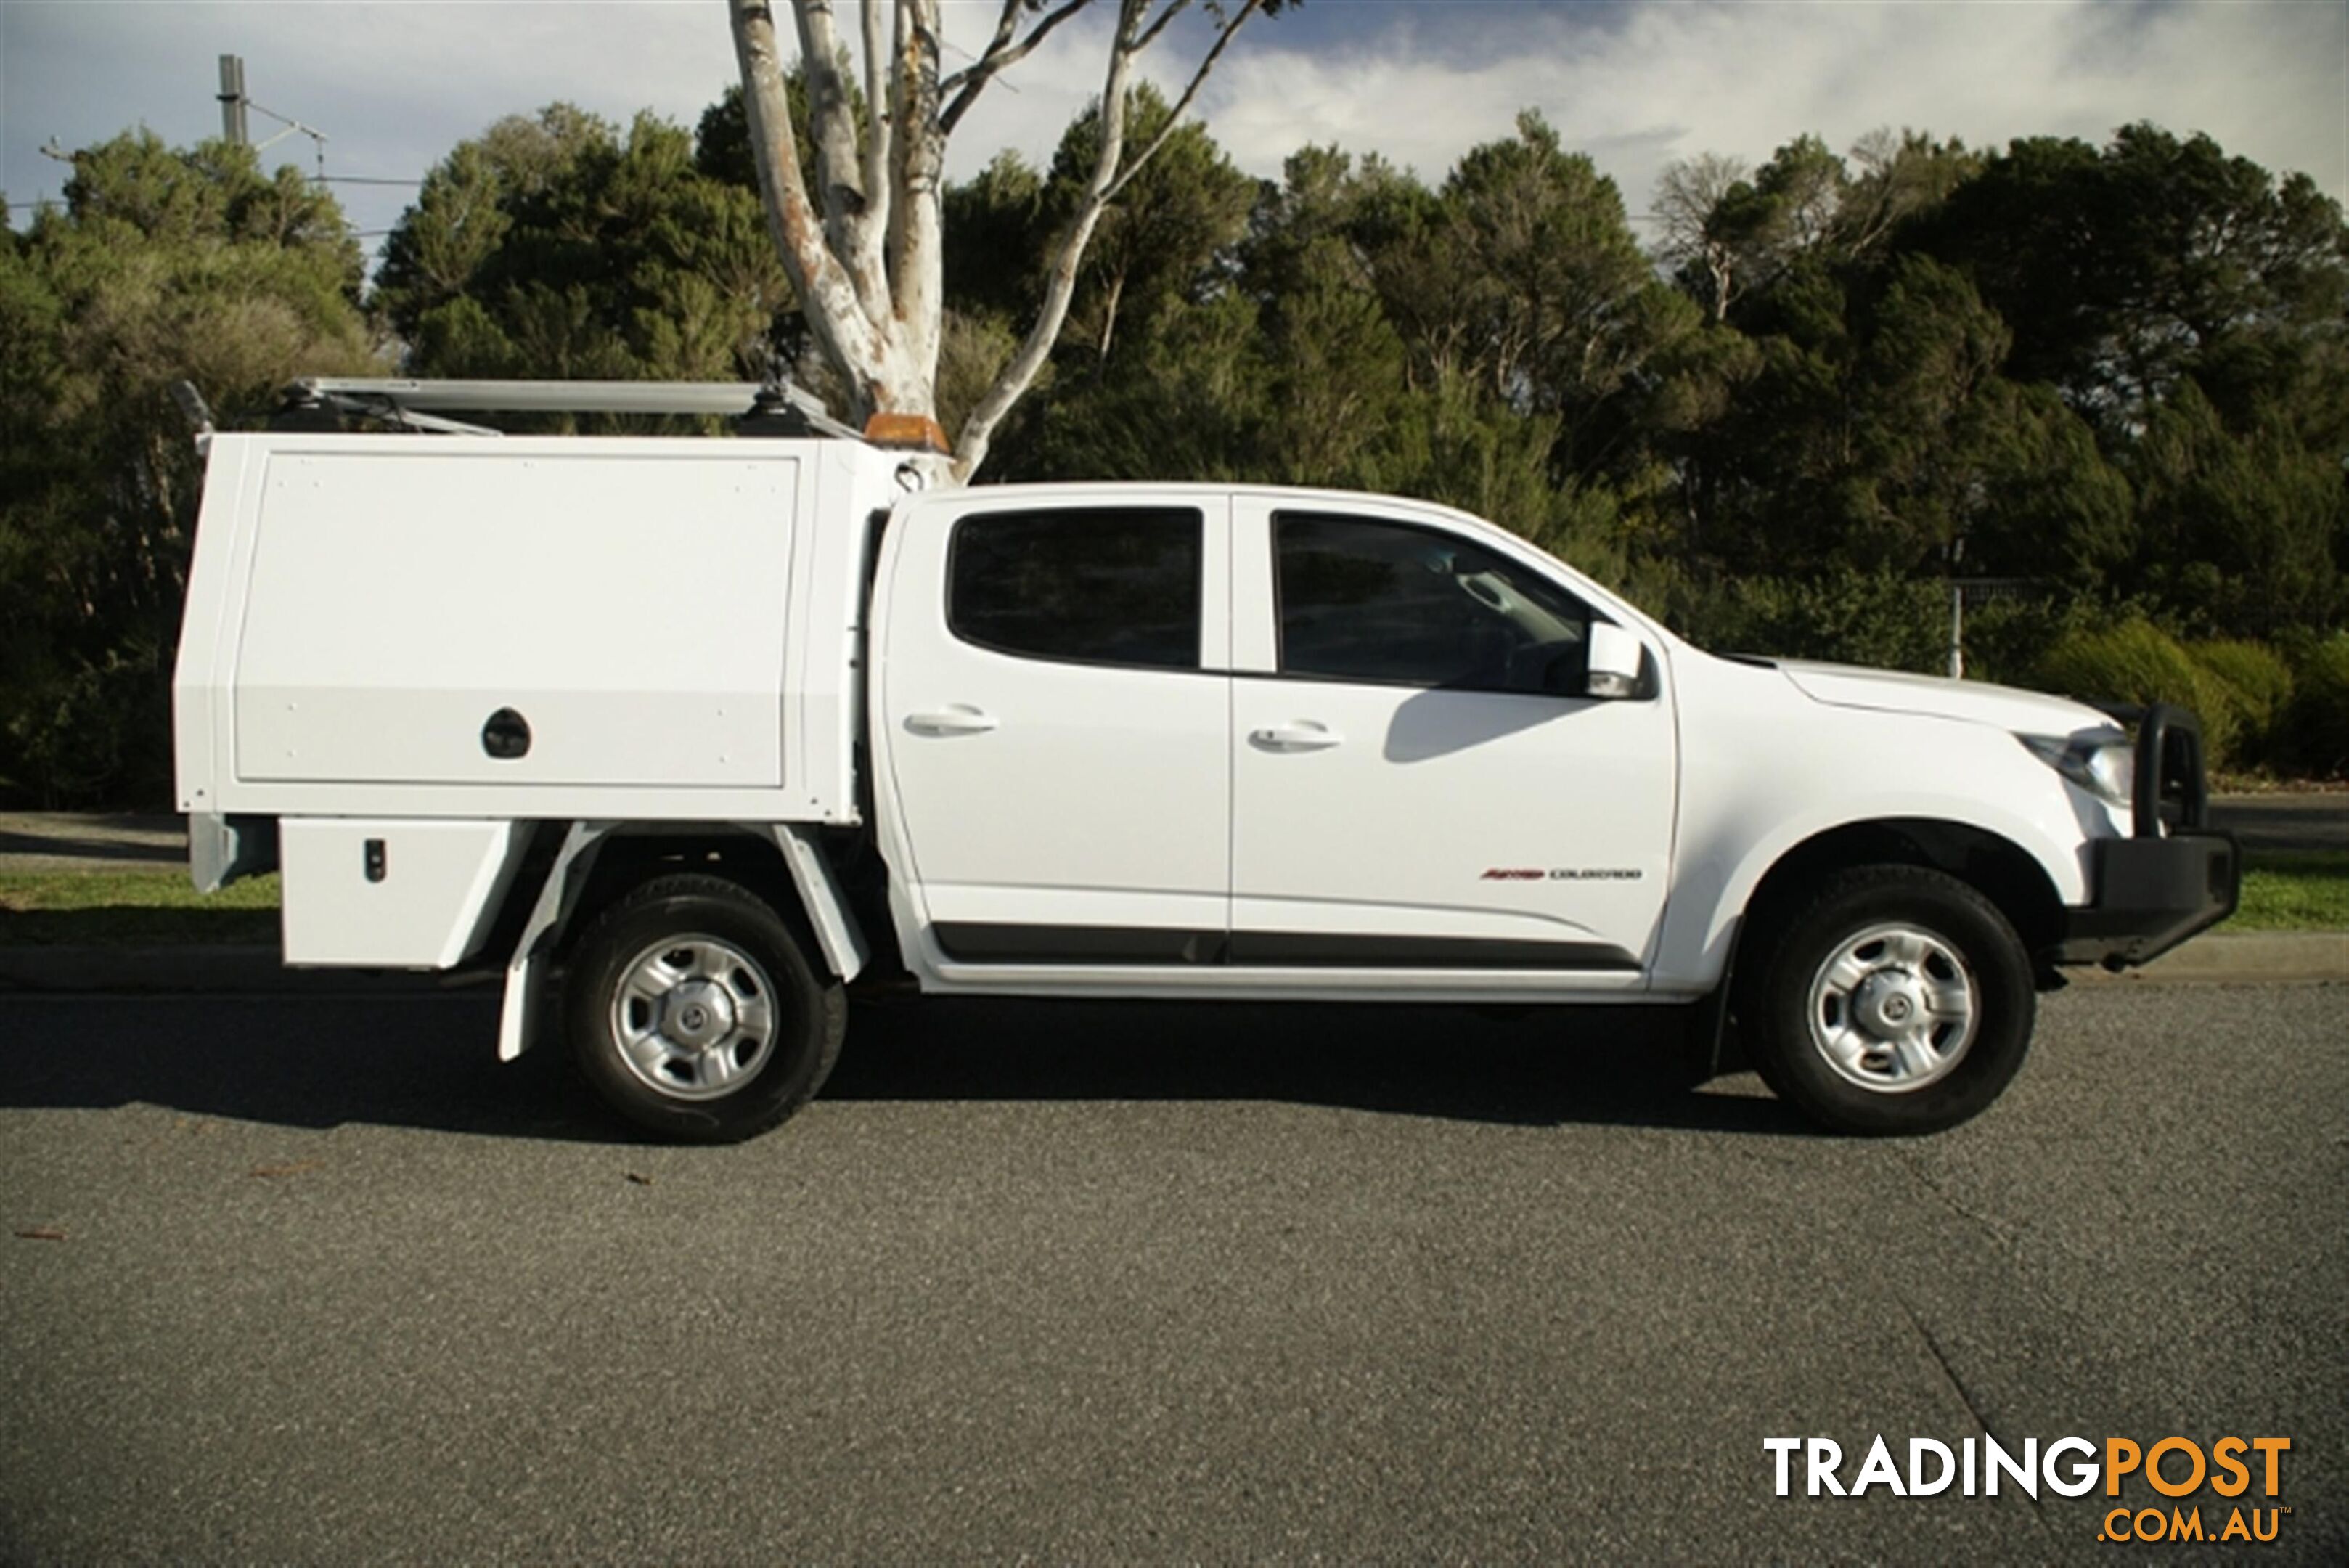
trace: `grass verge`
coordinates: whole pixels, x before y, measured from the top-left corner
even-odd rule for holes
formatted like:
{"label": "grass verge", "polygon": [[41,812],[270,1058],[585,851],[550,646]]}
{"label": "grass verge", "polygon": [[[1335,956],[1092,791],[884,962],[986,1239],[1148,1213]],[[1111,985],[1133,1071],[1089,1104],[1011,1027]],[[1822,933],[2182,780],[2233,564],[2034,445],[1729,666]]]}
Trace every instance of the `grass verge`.
{"label": "grass verge", "polygon": [[2261,851],[2247,851],[2240,902],[2237,914],[2220,929],[2228,930],[2320,930],[2349,929],[2349,850]]}
{"label": "grass verge", "polygon": [[33,946],[83,945],[274,944],[278,940],[279,877],[274,874],[241,882],[209,897],[196,893],[186,872],[161,869],[0,873],[0,945]]}

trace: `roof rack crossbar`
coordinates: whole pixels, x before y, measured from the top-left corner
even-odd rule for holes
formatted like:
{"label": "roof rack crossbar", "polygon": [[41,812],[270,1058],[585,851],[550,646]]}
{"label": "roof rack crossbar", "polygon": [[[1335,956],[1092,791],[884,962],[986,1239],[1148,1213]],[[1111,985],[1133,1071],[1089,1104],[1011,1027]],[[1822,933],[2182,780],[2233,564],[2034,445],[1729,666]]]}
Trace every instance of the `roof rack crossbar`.
{"label": "roof rack crossbar", "polygon": [[419,428],[471,433],[497,433],[483,427],[434,418],[435,412],[578,412],[730,417],[789,413],[820,434],[859,440],[862,433],[833,419],[820,399],[790,382],[667,382],[598,380],[514,380],[389,378],[303,377],[287,383],[283,395],[285,406],[384,414]]}

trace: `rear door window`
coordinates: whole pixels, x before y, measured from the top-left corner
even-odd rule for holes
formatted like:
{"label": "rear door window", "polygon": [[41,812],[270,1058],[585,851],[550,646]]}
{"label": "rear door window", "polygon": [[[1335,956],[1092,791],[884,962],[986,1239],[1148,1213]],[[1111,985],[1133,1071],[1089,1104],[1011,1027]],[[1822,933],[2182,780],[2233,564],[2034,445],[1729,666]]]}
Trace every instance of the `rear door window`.
{"label": "rear door window", "polygon": [[1197,510],[1181,508],[1096,507],[978,514],[958,521],[951,545],[947,573],[948,624],[957,639],[1005,654],[1057,661],[1170,670],[1199,669],[1204,519]]}

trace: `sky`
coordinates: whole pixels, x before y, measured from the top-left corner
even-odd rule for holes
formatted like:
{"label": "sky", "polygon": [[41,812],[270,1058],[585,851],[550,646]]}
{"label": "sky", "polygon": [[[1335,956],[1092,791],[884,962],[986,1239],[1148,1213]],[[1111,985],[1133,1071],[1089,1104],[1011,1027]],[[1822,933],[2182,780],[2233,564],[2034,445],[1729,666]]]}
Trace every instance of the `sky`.
{"label": "sky", "polygon": [[[2349,204],[2349,0],[1306,0],[1302,7],[1249,24],[1212,77],[1197,105],[1209,129],[1243,170],[1267,177],[1308,142],[1378,152],[1434,182],[1473,144],[1508,135],[1519,109],[1535,108],[1618,183],[1636,220],[1668,161],[1711,151],[1757,161],[1806,130],[1844,149],[1874,127],[1912,128],[1994,147],[2017,135],[2060,134],[2102,142],[2120,125],[2145,119],[2181,133],[2198,130],[2277,171],[2299,171]],[[412,182],[458,141],[502,116],[564,99],[621,122],[646,108],[689,126],[736,75],[723,0],[0,0],[0,182],[20,225],[28,202],[57,193],[66,168],[40,149],[84,145],[142,123],[174,143],[219,133],[218,55],[242,55],[251,100],[326,133],[324,170],[372,250],[410,197]],[[1099,88],[1108,19],[1103,0],[999,82],[955,135],[948,173],[966,177],[1007,146],[1040,162]],[[946,0],[948,69],[984,44],[999,0]],[[1174,28],[1153,53],[1147,74],[1179,86],[1203,39]],[[316,169],[316,146],[295,134],[265,155]],[[282,128],[254,112],[255,141]]]}

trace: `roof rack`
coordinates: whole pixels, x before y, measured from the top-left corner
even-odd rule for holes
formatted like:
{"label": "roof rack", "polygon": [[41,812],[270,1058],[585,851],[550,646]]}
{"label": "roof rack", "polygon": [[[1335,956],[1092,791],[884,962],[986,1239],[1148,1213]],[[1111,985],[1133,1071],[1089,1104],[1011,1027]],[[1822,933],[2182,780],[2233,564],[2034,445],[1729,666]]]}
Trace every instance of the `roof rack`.
{"label": "roof rack", "polygon": [[274,429],[337,426],[344,416],[376,418],[426,431],[497,436],[502,431],[443,415],[466,412],[592,412],[623,414],[731,417],[742,434],[863,439],[860,431],[832,418],[821,400],[787,380],[759,382],[672,382],[593,380],[523,380],[305,377],[287,383],[272,422]]}

